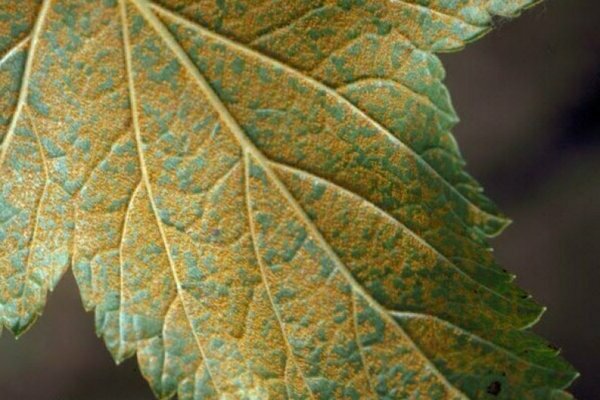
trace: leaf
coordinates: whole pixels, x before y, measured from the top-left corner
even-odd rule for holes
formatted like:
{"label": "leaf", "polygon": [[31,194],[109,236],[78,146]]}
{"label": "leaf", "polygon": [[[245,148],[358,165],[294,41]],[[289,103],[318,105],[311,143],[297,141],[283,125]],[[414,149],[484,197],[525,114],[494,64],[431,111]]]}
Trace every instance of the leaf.
{"label": "leaf", "polygon": [[434,52],[455,50],[489,30],[493,15],[512,16],[534,2],[530,0],[266,1],[28,0],[0,5],[0,117],[2,144],[0,155],[0,323],[19,336],[34,322],[65,269],[72,264],[86,308],[95,310],[97,330],[118,362],[136,353],[143,373],[160,399],[177,394],[180,399],[221,398],[335,398],[528,399],[569,398],[563,391],[577,374],[550,346],[527,330],[544,310],[512,283],[513,278],[494,262],[486,237],[498,234],[508,223],[468,173],[449,129],[458,121],[443,83],[444,71]]}

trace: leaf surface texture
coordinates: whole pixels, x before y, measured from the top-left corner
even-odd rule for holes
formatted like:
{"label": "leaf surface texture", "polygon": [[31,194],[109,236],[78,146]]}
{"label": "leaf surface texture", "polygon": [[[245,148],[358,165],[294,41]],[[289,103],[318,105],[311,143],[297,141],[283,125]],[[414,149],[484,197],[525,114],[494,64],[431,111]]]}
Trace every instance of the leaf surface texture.
{"label": "leaf surface texture", "polygon": [[86,308],[95,310],[97,330],[118,362],[136,353],[143,373],[160,399],[177,394],[180,399],[486,399],[526,399],[569,398],[562,390],[574,379],[575,372],[545,342],[527,330],[539,317],[543,309],[512,283],[513,277],[495,263],[486,238],[499,233],[508,223],[464,169],[464,162],[449,131],[458,120],[443,84],[444,72],[435,52],[456,50],[488,31],[493,15],[514,16],[533,1],[431,0],[246,1],[47,0],[0,2],[0,139],[0,324],[20,335],[41,313],[47,295],[71,264]]}

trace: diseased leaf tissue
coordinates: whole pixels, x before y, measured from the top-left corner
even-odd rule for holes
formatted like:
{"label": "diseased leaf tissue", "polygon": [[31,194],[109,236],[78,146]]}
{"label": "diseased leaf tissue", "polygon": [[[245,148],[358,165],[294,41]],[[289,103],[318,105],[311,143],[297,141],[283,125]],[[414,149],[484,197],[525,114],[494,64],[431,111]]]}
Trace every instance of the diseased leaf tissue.
{"label": "diseased leaf tissue", "polygon": [[500,232],[507,222],[468,174],[450,131],[457,119],[442,81],[445,72],[434,52],[455,50],[487,31],[493,15],[512,16],[534,1],[528,0],[76,0],[0,0],[0,325],[19,335],[33,323],[67,266],[72,265],[86,308],[95,310],[97,330],[118,362],[137,353],[141,369],[158,397],[188,399],[566,399],[564,390],[577,374],[542,340],[526,330],[538,319],[543,309],[512,283],[513,277],[494,263],[486,238]]}

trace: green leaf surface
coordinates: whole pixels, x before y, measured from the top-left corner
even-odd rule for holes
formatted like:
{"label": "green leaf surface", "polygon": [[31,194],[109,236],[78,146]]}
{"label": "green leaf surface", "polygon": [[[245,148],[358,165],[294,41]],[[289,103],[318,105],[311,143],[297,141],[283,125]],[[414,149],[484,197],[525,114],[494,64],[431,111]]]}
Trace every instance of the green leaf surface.
{"label": "green leaf surface", "polygon": [[457,50],[489,30],[494,16],[515,16],[534,0],[163,0],[152,2],[145,0],[7,0],[0,3],[0,324],[19,336],[39,317],[47,297],[69,265],[75,273],[85,307],[95,312],[97,330],[118,362],[137,353],[142,372],[159,398],[202,399],[563,399],[576,373],[548,344],[527,329],[539,319],[543,309],[513,283],[513,277],[495,263],[487,240],[509,224],[468,173],[450,130],[458,120],[443,82],[444,70],[434,52]]}

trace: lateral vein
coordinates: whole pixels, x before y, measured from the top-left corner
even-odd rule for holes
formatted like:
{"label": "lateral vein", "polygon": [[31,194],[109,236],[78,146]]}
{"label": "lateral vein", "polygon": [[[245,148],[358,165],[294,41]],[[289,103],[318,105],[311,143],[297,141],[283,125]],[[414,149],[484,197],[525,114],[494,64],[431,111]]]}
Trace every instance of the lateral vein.
{"label": "lateral vein", "polygon": [[18,42],[11,48],[1,57],[0,58],[0,66],[1,66],[11,58],[18,51],[22,48],[29,42],[31,38],[31,34],[29,34]]}
{"label": "lateral vein", "polygon": [[262,279],[264,285],[272,308],[277,320],[289,354],[303,379],[304,383],[308,390],[311,398],[315,398],[314,394],[308,383],[304,373],[298,364],[292,348],[290,344],[280,315],[272,296],[270,286],[267,280],[265,268],[263,261],[258,250],[256,230],[252,213],[250,197],[249,172],[249,166],[250,162],[248,153],[244,151],[245,189],[245,197],[250,231],[253,248],[256,260],[259,266]]}
{"label": "lateral vein", "polygon": [[187,309],[180,280],[179,279],[164,228],[157,211],[151,184],[145,160],[137,107],[137,100],[133,75],[131,50],[126,9],[124,2],[126,0],[119,0],[123,30],[123,35],[130,101],[134,131],[143,183],[148,195],[149,200],[151,207],[168,260],[172,275],[175,282],[177,293],[181,300],[183,310],[207,370],[217,392],[221,392],[219,387],[210,368],[206,355],[194,327]]}
{"label": "lateral vein", "polygon": [[33,27],[31,35],[31,41],[28,52],[25,68],[21,82],[21,85],[16,107],[14,112],[6,135],[0,149],[0,167],[4,164],[7,152],[13,137],[15,129],[23,108],[27,101],[29,84],[36,48],[38,44],[39,36],[47,14],[51,1],[52,0],[44,0]]}

